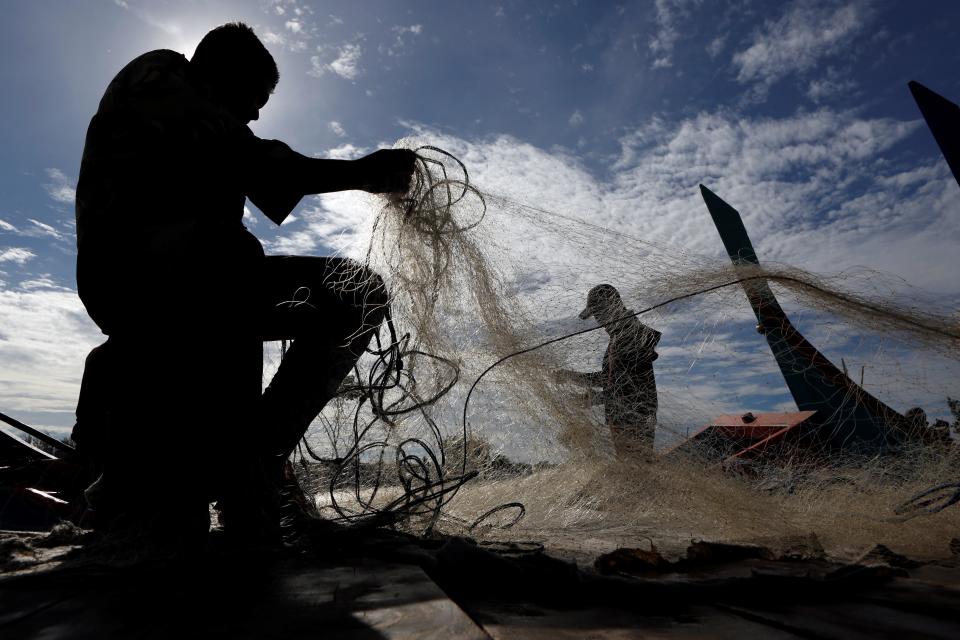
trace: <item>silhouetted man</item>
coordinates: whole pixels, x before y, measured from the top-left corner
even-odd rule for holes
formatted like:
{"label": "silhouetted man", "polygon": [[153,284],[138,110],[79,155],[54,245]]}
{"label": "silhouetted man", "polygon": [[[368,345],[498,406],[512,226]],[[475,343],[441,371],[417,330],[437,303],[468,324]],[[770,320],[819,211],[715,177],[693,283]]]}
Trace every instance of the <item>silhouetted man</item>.
{"label": "silhouetted man", "polygon": [[591,404],[604,404],[605,419],[618,455],[652,454],[655,431],[658,402],[652,362],[659,357],[655,350],[661,334],[630,315],[617,290],[610,284],[600,284],[589,290],[586,308],[578,315],[584,320],[594,316],[600,325],[604,325],[610,340],[604,356],[601,371],[586,373],[562,370],[557,375],[559,380],[601,390],[591,393]]}
{"label": "silhouetted man", "polygon": [[[382,150],[355,161],[313,159],[295,152],[282,142],[257,138],[246,125],[257,118],[280,78],[274,60],[249,27],[238,22],[215,28],[202,39],[191,60],[169,49],[147,52],[124,67],[110,83],[88,128],[77,191],[78,291],[87,311],[109,339],[88,357],[73,439],[103,469],[96,506],[112,520],[127,513],[158,514],[158,522],[173,523],[176,535],[206,532],[208,502],[219,498],[235,528],[270,526],[269,504],[284,461],[369,343],[386,312],[388,297],[381,279],[350,259],[265,256],[259,241],[241,224],[246,197],[274,222],[280,225],[304,195],[352,189],[380,192],[406,191],[414,165],[412,151]],[[261,398],[262,340],[293,339],[293,345]]]}

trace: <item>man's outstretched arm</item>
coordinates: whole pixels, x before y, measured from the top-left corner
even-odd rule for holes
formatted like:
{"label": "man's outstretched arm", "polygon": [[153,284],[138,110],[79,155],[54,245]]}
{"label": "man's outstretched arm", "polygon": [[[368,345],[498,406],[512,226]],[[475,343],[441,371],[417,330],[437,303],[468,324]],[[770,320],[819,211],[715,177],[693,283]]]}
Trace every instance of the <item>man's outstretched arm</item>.
{"label": "man's outstretched arm", "polygon": [[247,195],[276,224],[282,223],[303,196],[347,190],[361,190],[373,193],[405,192],[409,189],[416,158],[414,152],[406,149],[380,150],[355,160],[317,159],[299,154],[283,143],[271,140],[258,140],[259,148],[249,181],[252,186]]}
{"label": "man's outstretched arm", "polygon": [[602,387],[606,378],[603,372],[580,372],[564,369],[554,370],[554,380],[561,383],[571,383],[584,386]]}
{"label": "man's outstretched arm", "polygon": [[405,149],[382,149],[356,160],[317,159],[300,156],[296,170],[298,183],[305,195],[355,189],[375,193],[406,192],[409,188],[416,157],[413,151]]}

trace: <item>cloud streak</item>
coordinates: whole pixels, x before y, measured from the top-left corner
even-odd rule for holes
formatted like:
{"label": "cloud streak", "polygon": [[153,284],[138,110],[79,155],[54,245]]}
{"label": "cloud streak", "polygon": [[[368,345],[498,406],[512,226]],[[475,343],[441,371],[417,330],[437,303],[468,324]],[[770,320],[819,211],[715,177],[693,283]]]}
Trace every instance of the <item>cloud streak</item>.
{"label": "cloud streak", "polygon": [[[619,138],[620,151],[601,180],[574,157],[555,150],[548,151],[504,135],[471,140],[412,124],[413,137],[449,150],[465,162],[475,183],[488,192],[578,218],[659,245],[661,250],[721,257],[724,253],[696,188],[703,182],[740,210],[763,260],[780,262],[831,273],[859,265],[895,273],[922,287],[949,295],[960,295],[949,270],[960,229],[960,214],[954,193],[956,186],[941,160],[932,157],[920,169],[897,162],[897,146],[923,126],[919,121],[859,117],[854,111],[823,109],[783,118],[748,117],[723,110],[702,113],[672,124],[655,117]],[[585,290],[603,275],[603,258],[582,253],[605,250],[518,231],[519,220],[506,217],[502,226],[518,240],[502,239],[511,255],[524,256],[522,270],[536,288],[554,286],[555,279],[535,277],[542,265],[591,264],[591,269],[562,286]],[[283,230],[297,246],[315,250],[334,245],[343,250],[345,230],[367,223],[372,215],[361,199],[322,197],[323,206],[304,216],[309,223]],[[346,144],[334,154],[346,158],[353,149]],[[323,223],[323,216],[336,216],[336,224]]]}
{"label": "cloud streak", "polygon": [[49,196],[54,200],[61,203],[69,204],[73,204],[76,197],[75,182],[69,178],[60,170],[56,168],[48,168],[46,171],[49,181],[44,186]]}
{"label": "cloud streak", "polygon": [[673,56],[675,47],[681,36],[680,28],[683,21],[689,17],[689,11],[700,4],[702,0],[655,0],[655,21],[657,28],[656,32],[650,40],[648,45],[654,59],[651,65],[653,69],[669,68],[673,66]]}
{"label": "cloud streak", "polygon": [[85,357],[91,348],[102,340],[102,336],[87,315],[75,291],[58,285],[47,278],[40,278],[12,287],[0,283],[0,363],[0,396],[3,400],[4,410],[16,414],[47,414],[44,421],[62,427],[71,424]]}
{"label": "cloud streak", "polygon": [[379,47],[380,51],[391,57],[395,57],[405,54],[411,40],[423,33],[423,24],[414,24],[407,26],[398,25],[392,27],[391,30],[395,37],[393,42],[389,45]]}
{"label": "cloud streak", "polygon": [[26,235],[45,236],[53,238],[57,240],[62,240],[64,237],[62,233],[52,226],[32,218],[28,219],[32,226],[32,232]]}
{"label": "cloud streak", "polygon": [[311,57],[311,66],[310,75],[321,78],[326,72],[331,72],[347,80],[356,80],[363,72],[360,62],[363,52],[363,48],[358,42],[342,44],[337,50],[336,56],[331,62],[323,62],[322,55],[315,55]]}
{"label": "cloud streak", "polygon": [[37,256],[34,252],[28,249],[17,247],[10,247],[8,248],[0,248],[0,263],[9,262],[19,265],[23,265],[28,261]]}
{"label": "cloud streak", "polygon": [[785,77],[810,71],[825,58],[840,56],[851,51],[851,44],[869,25],[871,13],[866,2],[854,2],[842,4],[802,0],[789,5],[780,19],[765,22],[748,47],[733,54],[732,62],[737,72],[737,82],[753,85],[756,97],[764,97],[771,86]]}

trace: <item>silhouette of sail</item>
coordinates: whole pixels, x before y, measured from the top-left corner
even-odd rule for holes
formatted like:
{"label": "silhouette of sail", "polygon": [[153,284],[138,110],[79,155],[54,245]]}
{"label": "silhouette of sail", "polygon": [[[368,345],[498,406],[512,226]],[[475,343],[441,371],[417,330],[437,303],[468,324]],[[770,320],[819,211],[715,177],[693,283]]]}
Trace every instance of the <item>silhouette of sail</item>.
{"label": "silhouette of sail", "polygon": [[[862,389],[815,348],[791,323],[766,282],[759,280],[744,283],[743,287],[758,322],[758,330],[765,336],[788,387],[799,409],[817,411],[812,421],[815,431],[812,435],[828,447],[863,452],[886,448],[897,443],[901,425],[905,422],[904,417]],[[706,187],[700,184],[701,194],[733,264],[760,264],[738,212]]]}
{"label": "silhouette of sail", "polygon": [[960,106],[950,101],[916,81],[910,81],[908,86],[920,110],[956,180],[960,185]]}

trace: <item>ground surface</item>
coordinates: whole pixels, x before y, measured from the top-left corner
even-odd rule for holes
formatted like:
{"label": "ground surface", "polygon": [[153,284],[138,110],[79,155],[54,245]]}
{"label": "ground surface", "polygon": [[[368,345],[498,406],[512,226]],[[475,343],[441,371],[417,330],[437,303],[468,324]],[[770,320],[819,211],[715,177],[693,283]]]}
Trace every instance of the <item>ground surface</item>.
{"label": "ground surface", "polygon": [[67,529],[48,534],[5,533],[0,536],[4,573],[0,576],[0,638],[205,637],[495,638],[499,639],[596,638],[811,638],[960,638],[960,558],[946,553],[940,561],[920,563],[879,548],[852,564],[827,559],[815,538],[785,540],[777,547],[693,544],[682,557],[663,557],[647,545],[623,548],[596,558],[592,564],[573,563],[566,553],[549,554],[533,543],[476,542],[461,537],[420,540],[388,532],[326,532],[302,539],[296,548],[270,552],[239,551],[215,546],[184,561],[124,555],[123,546],[106,546],[80,531]]}

